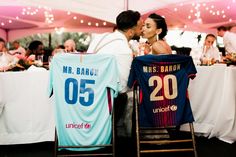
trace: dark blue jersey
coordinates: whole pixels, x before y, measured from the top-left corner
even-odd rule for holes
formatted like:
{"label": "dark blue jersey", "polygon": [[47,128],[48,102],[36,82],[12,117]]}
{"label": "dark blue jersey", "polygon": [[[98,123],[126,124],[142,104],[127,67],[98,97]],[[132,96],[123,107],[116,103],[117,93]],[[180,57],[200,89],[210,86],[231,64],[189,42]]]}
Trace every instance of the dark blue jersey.
{"label": "dark blue jersey", "polygon": [[140,93],[140,105],[139,109],[140,117],[140,126],[176,126],[189,122],[193,122],[194,120],[188,96],[187,90],[189,82],[189,78],[194,78],[197,71],[191,57],[190,56],[174,55],[146,55],[137,57],[133,60],[128,81],[128,85],[131,89],[136,82],[139,87]]}

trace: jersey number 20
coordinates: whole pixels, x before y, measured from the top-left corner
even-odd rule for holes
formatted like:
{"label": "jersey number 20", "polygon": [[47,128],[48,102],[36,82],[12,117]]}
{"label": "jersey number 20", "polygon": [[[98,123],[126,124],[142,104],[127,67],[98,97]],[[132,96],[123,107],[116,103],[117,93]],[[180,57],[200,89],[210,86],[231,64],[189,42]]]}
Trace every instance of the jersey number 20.
{"label": "jersey number 20", "polygon": [[[169,99],[174,99],[176,98],[178,94],[177,85],[177,80],[175,75],[166,75],[162,78],[158,76],[153,76],[149,78],[149,83],[148,81],[149,86],[154,86],[156,87],[154,89],[150,95],[150,101],[157,101],[164,100],[164,98]],[[163,88],[164,93],[161,95],[157,95]],[[172,89],[172,92],[169,90]],[[156,82],[156,86],[155,86],[155,82]],[[170,86],[171,84],[171,88]]]}

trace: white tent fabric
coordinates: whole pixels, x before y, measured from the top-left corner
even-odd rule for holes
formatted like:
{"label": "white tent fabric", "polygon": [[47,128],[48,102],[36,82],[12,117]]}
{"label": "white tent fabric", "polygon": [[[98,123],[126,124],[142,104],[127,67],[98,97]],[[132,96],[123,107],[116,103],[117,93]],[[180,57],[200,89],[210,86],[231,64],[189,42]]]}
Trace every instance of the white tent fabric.
{"label": "white tent fabric", "polygon": [[[73,12],[78,13],[100,19],[110,22],[114,23],[115,22],[115,18],[121,11],[129,9],[136,10],[140,12],[141,14],[161,8],[166,6],[170,4],[184,2],[188,0],[185,0],[148,0],[149,1],[141,0],[87,0],[89,1],[81,0],[65,0],[67,1],[59,0],[52,0],[48,1],[36,0],[8,0],[8,2],[8,3],[5,2],[1,3],[7,5],[5,4],[11,3],[9,1],[13,1],[17,2],[14,4],[33,6],[47,6],[56,9],[64,10]],[[203,0],[199,0],[199,2],[201,1]]]}
{"label": "white tent fabric", "polygon": [[[142,14],[144,18],[149,14],[153,12],[165,16],[170,29],[177,27],[184,30],[189,30],[207,32],[212,32],[218,25],[233,25],[236,20],[236,11],[235,13],[236,5],[235,0],[174,0],[130,0],[54,0],[47,1],[37,0],[0,0],[0,32],[0,36],[10,41],[25,35],[44,32],[51,32],[57,27],[63,27],[66,29],[78,31],[99,32],[112,31],[112,27],[114,26],[116,16],[122,11],[127,9],[136,10]],[[50,7],[55,14],[54,22],[51,24],[46,24],[43,18],[44,14],[38,15],[33,18],[26,18],[26,16],[20,15],[21,11],[16,12],[19,7],[29,7],[35,7],[33,8],[42,7]],[[86,22],[92,21],[92,24],[88,25],[74,22],[69,20],[65,13],[69,11],[78,18],[88,19]],[[12,24],[18,25],[16,28],[8,27],[6,23],[3,27],[2,22],[6,22],[8,20],[12,20]],[[198,12],[201,12],[201,18],[197,17]],[[107,22],[106,26],[101,25],[102,22]],[[17,20],[15,19],[17,15],[21,17]],[[99,26],[95,26],[95,22],[99,24]],[[10,12],[12,14],[4,14]],[[57,14],[61,17],[57,18]],[[188,19],[190,15],[192,19]],[[5,9],[4,8],[9,10],[1,11]]]}

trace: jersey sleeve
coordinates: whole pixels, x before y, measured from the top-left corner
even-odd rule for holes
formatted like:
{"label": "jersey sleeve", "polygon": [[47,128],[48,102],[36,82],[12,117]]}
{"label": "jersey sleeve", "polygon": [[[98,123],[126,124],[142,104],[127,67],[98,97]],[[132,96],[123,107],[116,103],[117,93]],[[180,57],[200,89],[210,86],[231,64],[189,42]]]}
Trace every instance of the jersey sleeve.
{"label": "jersey sleeve", "polygon": [[119,93],[122,89],[120,80],[119,75],[118,67],[115,57],[113,57],[110,63],[109,68],[113,70],[109,70],[113,73],[109,73],[107,72],[105,77],[108,81],[108,87],[114,90],[114,94],[115,98],[118,94],[118,91]]}
{"label": "jersey sleeve", "polygon": [[47,93],[49,97],[51,97],[53,93],[53,69],[52,71],[53,67],[53,59],[50,64],[49,76],[48,89]]}
{"label": "jersey sleeve", "polygon": [[134,59],[131,65],[131,67],[128,79],[128,83],[127,84],[129,88],[132,88],[136,81],[136,73],[135,69],[136,59]]}
{"label": "jersey sleeve", "polygon": [[188,59],[186,67],[186,72],[189,78],[194,79],[196,76],[197,71],[195,65],[194,65],[192,57],[188,57]]}

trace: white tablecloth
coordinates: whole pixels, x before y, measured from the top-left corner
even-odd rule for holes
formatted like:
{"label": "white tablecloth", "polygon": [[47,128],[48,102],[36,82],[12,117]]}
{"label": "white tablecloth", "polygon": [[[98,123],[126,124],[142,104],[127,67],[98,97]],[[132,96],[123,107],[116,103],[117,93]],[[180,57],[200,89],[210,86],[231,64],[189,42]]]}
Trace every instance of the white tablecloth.
{"label": "white tablecloth", "polygon": [[[48,71],[27,71],[23,72],[12,72],[0,73],[0,108],[4,105],[2,113],[0,112],[0,144],[13,144],[32,143],[46,141],[54,141],[54,134],[55,128],[54,121],[53,106],[47,94],[48,78]],[[197,68],[198,73],[195,79],[190,81],[189,90],[189,94],[192,108],[195,120],[194,127],[195,125],[195,132],[200,133],[205,136],[212,137],[216,137],[226,142],[231,143],[236,141],[236,82],[235,84],[236,76],[236,67],[215,66],[206,67],[202,66]],[[183,125],[182,130],[186,129]]]}
{"label": "white tablecloth", "polygon": [[13,144],[32,143],[46,141],[54,141],[55,128],[54,121],[53,107],[51,101],[47,95],[48,79],[48,71],[25,71],[23,72],[12,72],[0,73],[0,105],[2,109],[2,114],[0,111],[0,144]]}
{"label": "white tablecloth", "polygon": [[[190,81],[189,88],[189,95],[194,116],[195,120],[194,126],[195,128],[195,132],[199,133],[210,138],[212,137],[216,137],[224,141],[229,143],[233,143],[236,139],[236,82],[236,67],[227,67],[223,65],[214,65],[212,66],[201,66],[197,67],[197,77],[193,80]],[[187,128],[183,127],[181,128],[184,130]]]}

